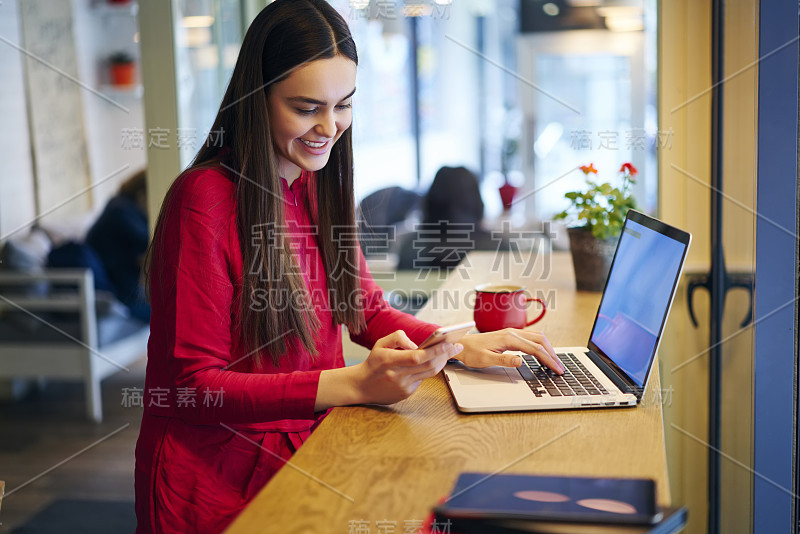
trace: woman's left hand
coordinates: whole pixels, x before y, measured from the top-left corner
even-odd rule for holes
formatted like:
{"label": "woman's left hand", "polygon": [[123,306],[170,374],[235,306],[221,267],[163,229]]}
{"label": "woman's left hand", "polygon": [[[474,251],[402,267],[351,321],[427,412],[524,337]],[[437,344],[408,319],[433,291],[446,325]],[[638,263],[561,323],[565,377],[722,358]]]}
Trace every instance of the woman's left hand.
{"label": "woman's left hand", "polygon": [[514,354],[504,354],[504,351],[520,351],[534,356],[543,364],[558,374],[563,374],[565,369],[556,354],[552,346],[543,333],[510,328],[499,331],[465,335],[459,341],[464,347],[463,351],[455,357],[469,367],[482,368],[496,365],[508,367],[519,367],[522,363],[522,358]]}

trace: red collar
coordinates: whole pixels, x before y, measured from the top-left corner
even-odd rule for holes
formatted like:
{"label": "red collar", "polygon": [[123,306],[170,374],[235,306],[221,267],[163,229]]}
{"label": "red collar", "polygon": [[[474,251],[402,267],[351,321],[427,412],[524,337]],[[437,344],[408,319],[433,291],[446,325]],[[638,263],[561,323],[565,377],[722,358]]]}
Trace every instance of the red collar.
{"label": "red collar", "polygon": [[285,178],[281,177],[281,186],[285,201],[286,202],[291,205],[300,205],[301,203],[305,203],[309,195],[308,190],[308,186],[312,173],[302,169],[300,176],[293,181],[290,186]]}

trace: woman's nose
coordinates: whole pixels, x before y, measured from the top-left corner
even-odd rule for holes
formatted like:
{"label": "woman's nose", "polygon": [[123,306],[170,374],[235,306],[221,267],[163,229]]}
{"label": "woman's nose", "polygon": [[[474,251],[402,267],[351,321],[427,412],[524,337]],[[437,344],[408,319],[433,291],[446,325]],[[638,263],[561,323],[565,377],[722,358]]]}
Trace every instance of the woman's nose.
{"label": "woman's nose", "polygon": [[317,126],[317,131],[319,134],[332,139],[335,135],[337,130],[336,121],[334,116],[332,112],[322,114],[319,122]]}

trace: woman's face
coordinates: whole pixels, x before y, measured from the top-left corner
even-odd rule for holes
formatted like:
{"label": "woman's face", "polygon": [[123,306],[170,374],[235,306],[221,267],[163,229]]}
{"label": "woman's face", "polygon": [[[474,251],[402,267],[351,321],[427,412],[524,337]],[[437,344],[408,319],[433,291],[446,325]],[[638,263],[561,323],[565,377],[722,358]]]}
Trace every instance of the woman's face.
{"label": "woman's face", "polygon": [[302,170],[315,171],[324,167],[329,159],[331,148],[352,122],[351,98],[355,90],[356,64],[344,56],[338,55],[331,58],[312,61],[296,69],[285,79],[272,85],[268,95],[268,109],[273,140],[278,155],[280,175],[290,181],[298,177]]}

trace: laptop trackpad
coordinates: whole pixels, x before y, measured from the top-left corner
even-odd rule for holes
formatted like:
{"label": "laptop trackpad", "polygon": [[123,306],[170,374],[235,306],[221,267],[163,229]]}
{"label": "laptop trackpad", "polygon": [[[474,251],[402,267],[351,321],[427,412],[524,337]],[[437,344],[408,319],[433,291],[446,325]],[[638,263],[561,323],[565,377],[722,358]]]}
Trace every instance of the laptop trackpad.
{"label": "laptop trackpad", "polygon": [[[504,383],[514,383],[514,381],[507,373],[506,369],[502,367],[491,367],[479,370],[461,369],[455,370],[454,373],[457,377],[460,384],[466,386],[471,386],[475,385],[482,386]],[[515,374],[519,377],[519,373],[514,369],[509,369]]]}

